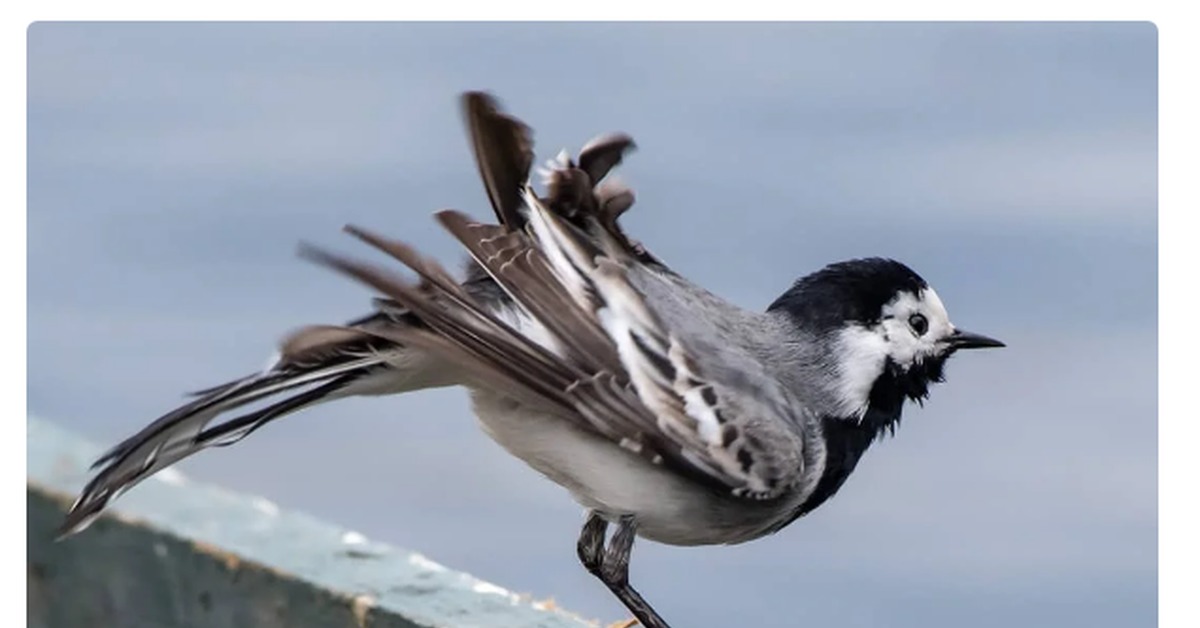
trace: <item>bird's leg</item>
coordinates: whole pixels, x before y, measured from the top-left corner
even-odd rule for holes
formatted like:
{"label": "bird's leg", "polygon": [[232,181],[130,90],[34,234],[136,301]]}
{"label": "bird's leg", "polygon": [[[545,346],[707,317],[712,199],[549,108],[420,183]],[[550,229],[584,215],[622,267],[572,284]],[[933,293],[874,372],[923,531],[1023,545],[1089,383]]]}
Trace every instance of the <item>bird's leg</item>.
{"label": "bird's leg", "polygon": [[671,628],[631,585],[628,578],[630,555],[636,533],[636,524],[631,516],[622,517],[616,524],[617,528],[605,548],[604,537],[608,524],[597,512],[591,511],[583,528],[577,546],[577,551],[581,561],[587,570],[601,580],[637,619],[644,628]]}
{"label": "bird's leg", "polygon": [[629,583],[629,565],[632,548],[636,534],[636,525],[632,517],[627,516],[620,519],[604,553],[600,578],[645,628],[669,628],[667,623]]}
{"label": "bird's leg", "polygon": [[593,511],[590,511],[577,543],[577,553],[580,560],[587,571],[598,578],[602,578],[601,569],[603,558],[605,536],[608,525],[607,521]]}

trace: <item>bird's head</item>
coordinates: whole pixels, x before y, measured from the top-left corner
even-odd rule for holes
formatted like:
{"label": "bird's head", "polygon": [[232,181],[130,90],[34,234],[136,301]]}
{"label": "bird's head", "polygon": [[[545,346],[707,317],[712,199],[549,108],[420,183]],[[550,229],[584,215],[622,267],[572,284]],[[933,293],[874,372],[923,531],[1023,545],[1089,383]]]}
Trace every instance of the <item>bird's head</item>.
{"label": "bird's head", "polygon": [[770,311],[781,311],[806,332],[817,339],[822,352],[820,363],[827,373],[836,412],[842,418],[862,418],[870,411],[890,423],[898,418],[904,400],[922,401],[927,397],[930,384],[943,381],[944,361],[958,350],[1005,346],[998,340],[958,329],[951,321],[943,302],[929,284],[904,264],[889,259],[871,258],[835,263],[800,279],[770,307]]}

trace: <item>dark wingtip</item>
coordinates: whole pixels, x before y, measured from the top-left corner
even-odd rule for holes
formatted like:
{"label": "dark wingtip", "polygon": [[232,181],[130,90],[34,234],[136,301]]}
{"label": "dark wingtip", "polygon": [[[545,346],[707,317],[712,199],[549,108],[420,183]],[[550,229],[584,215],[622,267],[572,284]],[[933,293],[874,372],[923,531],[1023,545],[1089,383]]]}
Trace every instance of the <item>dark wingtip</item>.
{"label": "dark wingtip", "polygon": [[505,113],[495,97],[484,91],[467,91],[461,97],[463,114],[475,160],[484,186],[496,216],[503,224],[518,228],[523,224],[523,218],[519,210],[520,202],[519,186],[528,178],[533,159],[531,128],[519,119]]}
{"label": "dark wingtip", "polygon": [[468,116],[485,112],[499,112],[500,106],[498,101],[491,93],[480,90],[471,90],[463,93],[461,97],[461,102],[464,114]]}
{"label": "dark wingtip", "polygon": [[322,265],[330,265],[330,262],[338,258],[316,245],[305,241],[300,241],[297,245],[296,251],[298,256],[302,259]]}
{"label": "dark wingtip", "polygon": [[619,165],[628,154],[636,149],[636,144],[631,136],[624,133],[616,132],[602,134],[591,139],[581,148],[578,159],[580,169],[587,173],[593,186],[601,182],[612,169]]}
{"label": "dark wingtip", "polygon": [[471,224],[475,221],[470,216],[458,210],[452,209],[443,209],[434,213],[435,219],[444,227],[450,229]]}
{"label": "dark wingtip", "polygon": [[343,232],[363,240],[367,233],[366,230],[351,223],[346,223],[342,228]]}

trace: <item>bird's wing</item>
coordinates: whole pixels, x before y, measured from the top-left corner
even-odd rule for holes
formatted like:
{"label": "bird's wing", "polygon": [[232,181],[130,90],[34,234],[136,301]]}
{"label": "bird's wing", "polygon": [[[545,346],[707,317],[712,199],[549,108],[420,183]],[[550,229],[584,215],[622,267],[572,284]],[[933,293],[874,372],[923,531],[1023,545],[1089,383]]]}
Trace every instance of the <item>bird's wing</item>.
{"label": "bird's wing", "polygon": [[[574,160],[564,151],[540,169],[546,189],[544,204],[562,218],[587,232],[597,229],[643,263],[666,269],[665,265],[639,243],[628,238],[617,221],[636,202],[633,190],[622,182],[608,176],[637,145],[628,134],[614,132],[601,134],[588,141]],[[512,231],[522,230],[527,225],[522,198],[522,186],[528,181],[533,159],[532,131],[525,123],[503,111],[494,97],[484,92],[466,92],[462,98],[462,108],[479,173],[500,226]]]}
{"label": "bird's wing", "polygon": [[462,98],[462,108],[473,152],[486,193],[500,223],[511,228],[520,228],[524,221],[521,211],[520,187],[528,177],[533,162],[533,144],[530,129],[525,123],[502,111],[495,99],[489,94],[482,92],[466,92]]}
{"label": "bird's wing", "polygon": [[[374,312],[341,326],[317,325],[301,329],[283,340],[277,358],[268,369],[190,394],[192,400],[163,415],[107,452],[92,465],[97,474],[90,480],[67,515],[60,534],[79,532],[121,493],[160,470],[208,447],[232,445],[271,421],[316,404],[351,395],[395,393],[458,382],[457,375],[436,359],[378,334],[380,330],[401,330],[421,324],[403,304],[384,298],[376,299]],[[501,111],[492,96],[476,92],[463,95],[463,108],[472,145],[492,208],[505,227],[518,230],[524,223],[520,185],[528,179],[532,160],[532,140],[527,125]],[[588,144],[580,154],[589,176],[600,182],[633,144],[625,136],[610,135]],[[460,290],[499,315],[520,313],[489,276],[472,268]],[[593,197],[615,217],[632,203],[632,192],[612,185],[596,189]],[[246,406],[258,403],[263,407],[246,412]]]}
{"label": "bird's wing", "polygon": [[746,349],[735,341],[719,343],[718,326],[746,321],[719,322],[719,318],[735,308],[721,302],[723,309],[712,308],[717,299],[656,264],[644,264],[640,256],[627,250],[622,241],[596,229],[585,230],[593,237],[584,237],[531,194],[526,194],[533,244],[577,307],[609,340],[630,390],[653,419],[639,426],[642,431],[659,433],[655,439],[679,448],[677,457],[720,480],[737,495],[759,498],[775,497],[801,475],[804,443],[796,428],[800,422],[792,413],[799,411],[777,379]]}
{"label": "bird's wing", "polygon": [[[353,227],[347,230],[413,269],[440,296],[435,301],[403,279],[383,269],[309,249],[309,256],[363,281],[409,309],[423,324],[383,334],[395,341],[420,346],[459,365],[479,384],[543,407],[656,463],[668,465],[738,496],[763,499],[780,495],[802,472],[803,442],[792,426],[791,407],[780,386],[769,380],[748,385],[703,366],[690,338],[665,325],[651,303],[629,278],[642,264],[602,229],[579,229],[553,212],[526,186],[524,193],[528,224],[524,233],[478,223],[454,211],[439,212],[439,219],[536,325],[538,334],[528,333],[529,326],[512,326],[457,292],[457,286],[437,279],[445,272],[406,245]],[[680,290],[669,298],[686,299],[688,293]],[[574,216],[587,222],[595,216]]]}

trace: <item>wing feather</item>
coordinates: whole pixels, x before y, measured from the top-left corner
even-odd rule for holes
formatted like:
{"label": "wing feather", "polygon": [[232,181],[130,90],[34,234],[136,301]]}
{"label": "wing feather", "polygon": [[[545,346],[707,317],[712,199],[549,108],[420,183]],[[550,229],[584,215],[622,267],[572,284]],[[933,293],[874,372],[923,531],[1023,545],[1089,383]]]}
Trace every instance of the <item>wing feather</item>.
{"label": "wing feather", "polygon": [[[508,294],[522,314],[541,324],[554,342],[539,342],[475,303],[435,264],[404,245],[354,227],[349,231],[408,266],[440,293],[437,301],[387,271],[312,250],[310,257],[367,283],[413,313],[424,325],[405,328],[396,341],[455,354],[466,370],[508,394],[534,401],[656,464],[666,464],[737,496],[764,500],[777,496],[802,474],[803,445],[778,386],[769,389],[773,397],[764,402],[707,372],[686,338],[671,330],[627,275],[640,263],[617,244],[605,240],[605,230],[586,228],[587,215],[561,219],[526,187],[523,198],[527,211],[524,231],[477,223],[454,211],[439,212],[438,219],[467,249],[477,264]],[[411,335],[431,332],[443,343],[438,348]],[[585,221],[584,230],[574,225],[577,220]]]}

